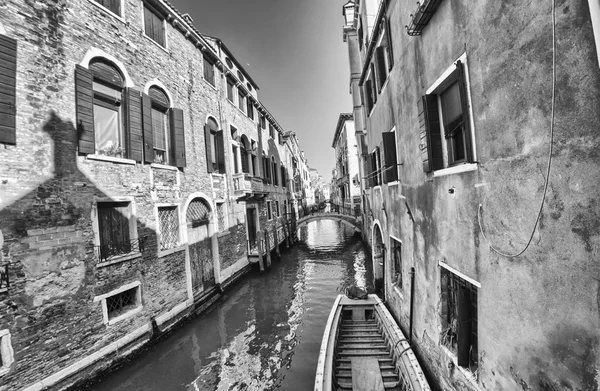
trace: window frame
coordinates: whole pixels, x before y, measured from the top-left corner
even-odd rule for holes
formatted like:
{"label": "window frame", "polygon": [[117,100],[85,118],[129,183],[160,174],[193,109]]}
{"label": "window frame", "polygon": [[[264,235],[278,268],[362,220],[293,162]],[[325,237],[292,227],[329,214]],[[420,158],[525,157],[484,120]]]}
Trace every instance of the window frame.
{"label": "window frame", "polygon": [[125,0],[119,0],[120,6],[120,14],[113,11],[109,8],[99,2],[100,0],[88,0],[95,5],[101,10],[114,17],[122,21],[122,22],[126,22],[124,20],[123,14],[124,15]]}
{"label": "window frame", "polygon": [[[390,243],[389,242],[390,254],[390,260],[392,272],[392,279],[391,283],[393,287],[397,290],[400,295],[402,295],[404,278],[403,277],[402,247],[402,241],[392,235],[389,235]],[[399,259],[395,258],[399,254]]]}
{"label": "window frame", "polygon": [[[94,297],[93,302],[100,302],[103,315],[103,323],[108,326],[113,325],[121,321],[131,317],[143,310],[143,305],[141,287],[141,281],[135,281],[128,284],[122,285],[122,286],[104,294],[100,295]],[[136,289],[136,307],[129,310],[111,319],[108,312],[107,299],[108,298],[115,296],[131,289]]]}
{"label": "window frame", "polygon": [[276,217],[280,217],[281,216],[280,209],[279,200],[275,200],[275,207]]}
{"label": "window frame", "polygon": [[[226,78],[226,87],[227,99],[233,104],[235,104],[235,97],[234,90],[236,86],[236,82],[234,78],[228,75]],[[230,91],[231,93],[231,98],[230,95]],[[229,83],[231,82],[232,84]]]}
{"label": "window frame", "polygon": [[[156,245],[157,257],[159,258],[185,249],[185,245],[183,242],[183,238],[182,236],[184,227],[182,227],[182,222],[181,209],[179,204],[173,203],[157,203],[154,208],[155,210],[155,219],[156,223],[155,230],[157,238]],[[160,208],[171,208],[176,207],[176,214],[178,218],[178,235],[177,244],[173,247],[167,249],[161,250],[161,239],[162,231],[160,222],[159,211]]]}
{"label": "window frame", "polygon": [[[142,35],[149,39],[162,49],[167,50],[168,46],[167,32],[166,23],[166,18],[154,7],[143,0],[141,0],[142,5],[141,10],[142,16],[141,21],[142,19]],[[145,11],[147,9],[156,17],[161,20],[162,24],[162,32],[164,43],[163,45],[152,37],[146,34],[146,28]]]}
{"label": "window frame", "polygon": [[238,88],[238,103],[237,107],[239,110],[245,114],[246,114],[246,104],[245,100],[247,99],[247,94],[240,88]]}
{"label": "window frame", "polygon": [[[170,97],[166,90],[161,86],[152,83],[147,89],[150,100],[151,117],[153,122],[152,111],[157,111],[163,114],[165,123],[164,131],[165,147],[164,153],[165,158],[162,162],[157,160],[157,148],[154,142],[155,132],[154,121],[152,124],[152,133],[153,141],[152,145],[154,156],[153,163],[161,164],[171,166],[174,164],[173,160],[174,152],[172,136],[173,132],[171,125],[170,110],[172,106]],[[166,106],[152,97],[150,92],[153,88],[163,93],[168,101]]]}
{"label": "window frame", "polygon": [[[215,66],[215,61],[207,56],[208,55],[203,55],[203,71],[202,76],[205,81],[213,87],[216,88]],[[212,69],[212,77],[210,78],[207,77],[207,73],[209,68]]]}
{"label": "window frame", "polygon": [[271,205],[272,200],[268,200],[266,201],[267,213],[267,220],[270,221],[273,219],[273,215]]}
{"label": "window frame", "polygon": [[[442,139],[442,153],[443,167],[435,169],[431,168],[434,177],[477,170],[478,166],[474,119],[469,72],[469,67],[467,59],[467,53],[465,52],[451,64],[425,92],[426,96],[436,95],[437,101],[438,120],[440,121],[440,135]],[[465,149],[466,153],[465,161],[458,161],[451,164],[448,155],[448,148],[447,141],[445,137],[446,131],[444,124],[443,113],[440,94],[446,91],[455,83],[461,81],[456,79],[458,70],[457,65],[459,61],[463,67],[466,98],[465,96],[465,101],[468,119],[466,122],[467,127],[465,137],[469,137],[470,151]],[[471,157],[469,159],[469,152]]]}
{"label": "window frame", "polygon": [[[218,233],[222,233],[227,232],[227,206],[225,201],[216,201],[215,204],[215,214],[217,222],[217,231]],[[221,209],[223,215],[222,218],[219,214]],[[222,221],[222,226],[221,224]]]}
{"label": "window frame", "polygon": [[92,206],[92,226],[94,233],[94,246],[96,250],[97,263],[95,267],[99,268],[111,265],[143,256],[139,248],[133,249],[129,252],[118,255],[107,261],[101,262],[100,254],[101,238],[100,232],[99,211],[100,208],[98,204],[125,203],[128,203],[128,214],[127,218],[129,223],[129,238],[130,242],[138,241],[139,240],[137,224],[137,218],[135,198],[132,196],[125,196],[121,197],[104,197],[95,199]]}
{"label": "window frame", "polygon": [[2,329],[0,332],[0,356],[2,364],[0,367],[0,378],[11,370],[10,369],[15,360],[14,357],[14,351],[12,347],[11,334],[9,329]]}

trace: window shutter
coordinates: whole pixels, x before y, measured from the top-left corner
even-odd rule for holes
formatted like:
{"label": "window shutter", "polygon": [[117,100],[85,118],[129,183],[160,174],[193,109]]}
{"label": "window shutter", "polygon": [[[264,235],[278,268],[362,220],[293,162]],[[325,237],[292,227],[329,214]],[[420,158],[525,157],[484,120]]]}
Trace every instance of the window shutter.
{"label": "window shutter", "polygon": [[373,98],[372,89],[371,80],[367,80],[365,83],[366,104],[367,111],[367,115],[369,114],[373,106],[373,101],[372,96]]}
{"label": "window shutter", "polygon": [[217,152],[217,158],[218,168],[220,173],[226,173],[225,157],[224,138],[224,134],[223,130],[221,130],[216,134]]}
{"label": "window shutter", "polygon": [[125,90],[126,98],[127,126],[128,149],[127,154],[128,158],[141,162],[143,158],[142,119],[142,101],[140,92],[132,88],[128,88]]}
{"label": "window shutter", "polygon": [[461,104],[463,119],[463,127],[465,134],[465,143],[467,162],[473,162],[473,152],[471,136],[469,116],[468,103],[467,87],[466,82],[466,78],[464,66],[461,61],[457,61],[456,66],[458,73],[458,81],[460,93]]}
{"label": "window shutter", "polygon": [[90,70],[79,65],[76,65],[75,74],[76,115],[78,138],[79,153],[84,154],[91,154],[95,153],[94,134],[93,103],[92,74]]}
{"label": "window shutter", "polygon": [[371,90],[372,100],[373,106],[377,101],[377,92],[376,88],[377,84],[377,76],[375,72],[375,68],[373,64],[374,63],[371,63],[370,68],[370,78],[372,79],[371,86]]}
{"label": "window shutter", "polygon": [[176,108],[171,108],[169,111],[169,115],[171,132],[172,150],[175,166],[181,168],[186,167],[185,140],[183,110]]}
{"label": "window shutter", "polygon": [[393,56],[392,36],[391,31],[391,25],[389,20],[390,19],[386,20],[386,27],[385,31],[387,44],[387,50],[389,63],[388,64],[388,68],[389,72],[392,69],[394,61]]}
{"label": "window shutter", "polygon": [[16,145],[16,72],[17,50],[17,40],[1,35],[0,36],[0,143]]}
{"label": "window shutter", "polygon": [[398,178],[397,172],[398,172],[397,168],[396,147],[395,132],[385,132],[382,134],[383,138],[384,156],[385,168],[385,172],[383,176],[385,183],[396,181]]}
{"label": "window shutter", "polygon": [[365,182],[366,188],[371,188],[372,186],[372,158],[371,154],[369,154],[364,157],[365,173]]}
{"label": "window shutter", "polygon": [[428,172],[443,168],[443,159],[441,133],[438,110],[437,95],[425,95],[418,102],[420,133],[420,146],[423,164],[423,171]]}
{"label": "window shutter", "polygon": [[385,48],[381,46],[376,49],[375,55],[375,59],[377,67],[378,93],[380,92],[387,77],[387,70],[385,62]]}
{"label": "window shutter", "polygon": [[144,93],[142,95],[142,118],[144,153],[144,162],[148,163],[152,163],[154,160],[153,137],[152,124],[151,101],[150,97]]}
{"label": "window shutter", "polygon": [[208,123],[206,123],[204,127],[205,135],[205,142],[206,156],[207,170],[208,174],[213,172],[212,161],[212,156],[211,135],[211,131],[210,127]]}
{"label": "window shutter", "polygon": [[260,166],[263,165],[262,153],[263,149],[262,134],[261,128],[257,126],[258,132],[258,147],[257,156],[260,156],[261,158],[256,159],[257,163],[258,166],[256,170],[259,174],[259,177],[266,178],[263,173],[264,168]]}

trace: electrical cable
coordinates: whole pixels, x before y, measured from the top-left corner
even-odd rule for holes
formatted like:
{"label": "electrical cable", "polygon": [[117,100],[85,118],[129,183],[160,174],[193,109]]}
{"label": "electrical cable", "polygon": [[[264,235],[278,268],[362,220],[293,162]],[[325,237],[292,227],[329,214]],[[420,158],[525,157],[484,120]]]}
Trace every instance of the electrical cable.
{"label": "electrical cable", "polygon": [[482,226],[481,217],[482,204],[479,204],[477,215],[480,230],[484,239],[488,242],[492,251],[500,255],[510,258],[518,257],[526,251],[532,242],[542,213],[547,193],[549,182],[549,178],[551,170],[553,144],[554,132],[555,102],[556,80],[556,29],[555,15],[556,9],[555,0],[552,0],[552,88],[550,138],[549,154],[548,158],[547,171],[542,199],[536,220],[532,232],[526,245],[521,251],[516,254],[507,254],[494,247],[486,236]]}

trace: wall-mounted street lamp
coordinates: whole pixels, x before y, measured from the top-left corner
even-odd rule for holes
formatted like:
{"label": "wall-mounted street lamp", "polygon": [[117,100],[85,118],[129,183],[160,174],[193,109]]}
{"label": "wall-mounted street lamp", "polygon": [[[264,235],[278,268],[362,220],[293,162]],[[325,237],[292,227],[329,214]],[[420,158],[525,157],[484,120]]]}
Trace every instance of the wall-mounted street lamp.
{"label": "wall-mounted street lamp", "polygon": [[348,1],[343,7],[343,15],[345,19],[345,27],[352,27],[353,25],[355,14],[355,5],[353,1]]}

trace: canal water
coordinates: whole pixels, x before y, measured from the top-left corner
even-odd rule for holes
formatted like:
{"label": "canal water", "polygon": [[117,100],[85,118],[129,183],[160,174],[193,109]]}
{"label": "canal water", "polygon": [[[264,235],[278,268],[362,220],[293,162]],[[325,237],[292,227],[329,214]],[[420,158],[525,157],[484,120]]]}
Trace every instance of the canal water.
{"label": "canal water", "polygon": [[282,251],[282,259],[274,262],[270,270],[264,273],[254,272],[246,276],[226,293],[217,303],[201,315],[193,319],[119,370],[111,373],[99,382],[89,386],[91,391],[241,390],[312,390],[323,330],[337,293],[344,288],[353,285],[372,291],[372,272],[365,267],[366,252],[359,238],[352,229],[339,222],[324,220],[311,223],[300,230],[299,241],[292,249]]}

